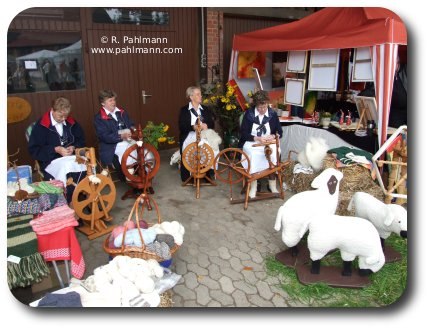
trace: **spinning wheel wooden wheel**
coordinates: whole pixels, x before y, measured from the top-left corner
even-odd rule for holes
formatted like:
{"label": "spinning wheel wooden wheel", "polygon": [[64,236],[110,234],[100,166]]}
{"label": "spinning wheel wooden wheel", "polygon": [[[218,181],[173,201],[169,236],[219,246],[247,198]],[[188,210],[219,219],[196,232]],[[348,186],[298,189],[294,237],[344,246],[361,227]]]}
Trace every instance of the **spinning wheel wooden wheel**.
{"label": "spinning wheel wooden wheel", "polygon": [[87,176],[79,182],[74,191],[72,197],[72,202],[73,208],[78,217],[84,221],[84,225],[76,229],[87,235],[90,240],[106,234],[110,232],[113,228],[112,226],[108,227],[103,221],[111,221],[112,217],[108,214],[114,204],[116,196],[116,188],[110,177],[99,174],[95,174],[95,159],[94,148],[84,148],[76,150],[77,159],[80,157],[85,157],[89,159],[87,166]]}
{"label": "spinning wheel wooden wheel", "polygon": [[75,212],[82,220],[90,221],[92,222],[96,219],[105,218],[108,222],[113,219],[107,214],[113,206],[116,196],[116,190],[114,184],[110,178],[100,174],[95,175],[100,181],[100,183],[96,184],[90,181],[89,177],[84,178],[77,186],[72,197],[72,201]]}
{"label": "spinning wheel wooden wheel", "polygon": [[139,183],[143,183],[142,174],[147,180],[151,180],[155,176],[159,169],[160,165],[160,157],[158,152],[155,147],[150,144],[143,143],[142,148],[135,144],[128,148],[124,153],[122,157],[121,163],[121,167],[122,171],[126,177],[132,182]]}
{"label": "spinning wheel wooden wheel", "polygon": [[184,150],[182,154],[182,163],[188,171],[190,171],[191,175],[195,177],[201,178],[205,177],[205,173],[210,170],[213,164],[214,160],[214,153],[212,149],[206,143],[199,147],[197,141],[187,146]]}
{"label": "spinning wheel wooden wheel", "polygon": [[245,173],[249,174],[250,168],[250,160],[248,156],[242,150],[235,148],[228,148],[223,150],[219,153],[215,159],[215,164],[217,164],[215,171],[216,178],[225,183],[234,184],[245,181]]}

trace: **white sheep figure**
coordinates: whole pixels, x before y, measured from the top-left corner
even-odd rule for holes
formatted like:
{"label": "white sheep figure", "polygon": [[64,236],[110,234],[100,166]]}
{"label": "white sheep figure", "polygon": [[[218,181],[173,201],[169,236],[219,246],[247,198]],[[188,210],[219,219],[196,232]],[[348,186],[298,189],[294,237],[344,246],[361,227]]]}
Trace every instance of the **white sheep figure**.
{"label": "white sheep figure", "polygon": [[309,222],[312,217],[316,215],[322,217],[326,215],[331,215],[335,213],[337,208],[339,196],[339,186],[343,173],[333,168],[327,168],[312,181],[311,186],[317,190],[304,191],[296,194],[291,197],[280,207],[278,211],[274,228],[276,231],[280,231],[282,223],[282,240],[288,247],[292,248],[292,255],[296,256],[298,253],[297,245],[308,229]]}
{"label": "white sheep figure", "polygon": [[305,149],[301,151],[298,155],[298,159],[299,163],[305,167],[311,166],[314,171],[320,171],[323,165],[323,160],[327,153],[329,147],[325,139],[321,138],[310,137],[308,142],[306,144]]}
{"label": "white sheep figure", "polygon": [[307,240],[310,257],[312,261],[311,273],[315,274],[319,274],[320,268],[320,260],[330,251],[336,249],[340,250],[341,257],[344,262],[342,276],[351,276],[352,272],[352,261],[358,256],[359,273],[362,277],[378,271],[382,268],[385,263],[385,256],[380,243],[378,231],[370,222],[365,219],[357,217],[333,215],[327,215],[322,217],[314,217],[309,224],[309,234]]}
{"label": "white sheep figure", "polygon": [[395,233],[401,237],[407,238],[407,212],[405,208],[397,204],[386,204],[369,194],[364,192],[356,192],[352,197],[348,206],[348,211],[352,211],[353,207],[355,208],[355,216],[369,220],[376,228],[381,239],[382,246],[384,247],[384,241],[393,233]]}
{"label": "white sheep figure", "polygon": [[176,164],[179,165],[181,160],[180,150],[178,150],[180,149],[176,150],[174,154],[171,156],[170,163],[171,166]]}

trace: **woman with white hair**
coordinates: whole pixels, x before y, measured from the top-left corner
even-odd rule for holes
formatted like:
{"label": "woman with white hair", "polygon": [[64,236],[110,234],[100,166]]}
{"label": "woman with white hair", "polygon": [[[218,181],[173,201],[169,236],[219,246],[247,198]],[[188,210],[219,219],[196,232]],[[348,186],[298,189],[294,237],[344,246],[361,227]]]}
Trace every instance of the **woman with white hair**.
{"label": "woman with white hair", "polygon": [[[185,141],[190,133],[195,131],[197,127],[196,122],[198,117],[200,118],[201,126],[201,130],[214,129],[214,117],[211,110],[201,104],[202,100],[201,88],[194,86],[189,86],[186,91],[186,96],[189,101],[189,103],[180,109],[179,122],[180,138],[179,136],[181,158],[182,156],[183,146]],[[183,183],[190,177],[190,172],[183,166],[181,166],[181,179]],[[212,169],[208,172],[214,171]]]}

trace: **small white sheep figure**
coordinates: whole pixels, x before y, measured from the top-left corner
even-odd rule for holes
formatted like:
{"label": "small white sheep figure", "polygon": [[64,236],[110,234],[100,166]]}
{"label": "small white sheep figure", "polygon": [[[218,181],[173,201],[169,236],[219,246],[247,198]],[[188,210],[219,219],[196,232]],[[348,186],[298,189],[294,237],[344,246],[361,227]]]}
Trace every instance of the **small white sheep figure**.
{"label": "small white sheep figure", "polygon": [[311,182],[311,186],[317,189],[298,193],[289,198],[279,209],[277,215],[274,229],[278,231],[282,228],[282,240],[287,246],[291,248],[292,254],[295,257],[298,253],[297,245],[308,229],[309,222],[314,215],[323,217],[327,215],[331,215],[335,213],[337,208],[339,196],[339,186],[343,173],[333,168],[327,168]]}
{"label": "small white sheep figure", "polygon": [[341,257],[344,262],[342,276],[352,276],[352,261],[358,256],[359,272],[360,276],[366,276],[373,272],[374,273],[380,270],[385,263],[385,256],[381,246],[378,233],[376,229],[368,220],[356,217],[333,215],[328,215],[323,217],[314,217],[309,224],[309,234],[307,240],[310,257],[312,261],[311,273],[315,274],[319,274],[320,268],[320,260],[330,251],[336,249],[340,250]]}
{"label": "small white sheep figure", "polygon": [[301,151],[298,155],[298,159],[299,163],[305,167],[311,166],[314,171],[318,171],[321,170],[323,164],[323,160],[326,155],[329,148],[327,143],[325,139],[319,138],[311,137],[306,144],[305,149]]}
{"label": "small white sheep figure", "polygon": [[384,242],[393,232],[404,238],[407,238],[407,212],[405,208],[397,204],[386,204],[369,194],[364,192],[356,192],[352,197],[348,206],[348,211],[352,211],[353,207],[355,208],[355,216],[369,220],[376,228],[381,239],[382,246],[384,247]]}
{"label": "small white sheep figure", "polygon": [[178,150],[180,149],[176,150],[174,154],[171,156],[170,163],[171,166],[176,164],[179,165],[181,160],[180,150]]}

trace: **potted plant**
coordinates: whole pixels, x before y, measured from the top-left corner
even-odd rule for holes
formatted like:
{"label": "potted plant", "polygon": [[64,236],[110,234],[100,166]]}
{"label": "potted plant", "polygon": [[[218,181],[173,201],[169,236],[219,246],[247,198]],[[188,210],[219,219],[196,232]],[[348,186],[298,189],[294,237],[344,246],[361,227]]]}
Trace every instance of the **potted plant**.
{"label": "potted plant", "polygon": [[323,127],[324,129],[328,129],[331,120],[331,116],[332,116],[330,112],[322,112],[320,116],[320,123]]}

